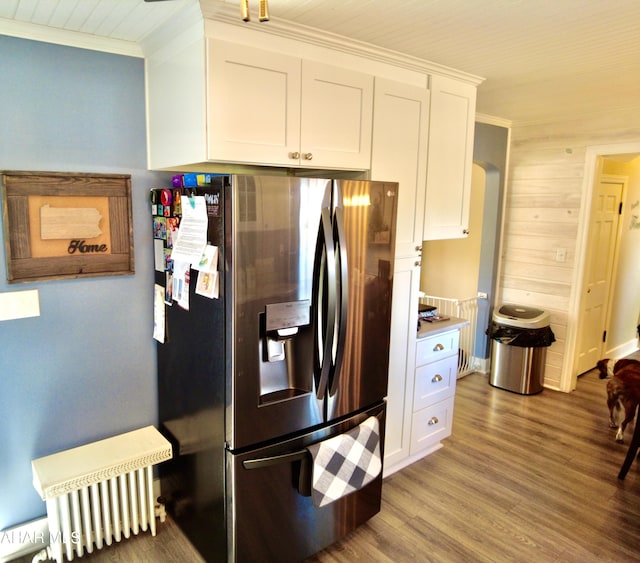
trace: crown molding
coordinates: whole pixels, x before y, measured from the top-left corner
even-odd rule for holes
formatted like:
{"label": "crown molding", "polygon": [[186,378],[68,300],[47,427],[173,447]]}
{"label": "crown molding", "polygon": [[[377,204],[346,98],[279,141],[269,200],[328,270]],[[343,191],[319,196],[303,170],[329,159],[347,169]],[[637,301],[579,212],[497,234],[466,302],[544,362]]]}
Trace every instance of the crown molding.
{"label": "crown molding", "polygon": [[143,54],[140,45],[134,42],[120,40],[40,25],[22,22],[0,18],[0,35],[3,35],[85,49],[141,58]]}
{"label": "crown molding", "polygon": [[260,32],[331,49],[385,63],[410,70],[431,74],[443,75],[470,83],[476,86],[485,80],[484,78],[429,61],[410,56],[399,52],[383,48],[364,42],[355,40],[311,27],[272,17],[268,22],[259,22],[255,21],[247,22],[242,21],[237,6],[215,2],[211,3],[206,0],[200,0],[200,6],[204,19],[238,27],[256,32]]}
{"label": "crown molding", "polygon": [[513,124],[511,120],[495,116],[482,113],[476,113],[475,120],[476,122],[507,128],[511,128]]}

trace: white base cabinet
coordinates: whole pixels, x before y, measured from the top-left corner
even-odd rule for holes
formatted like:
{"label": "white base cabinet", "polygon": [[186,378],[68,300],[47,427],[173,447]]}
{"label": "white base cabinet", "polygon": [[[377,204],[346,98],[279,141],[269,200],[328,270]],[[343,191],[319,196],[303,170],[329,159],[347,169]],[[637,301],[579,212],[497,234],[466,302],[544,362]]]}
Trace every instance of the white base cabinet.
{"label": "white base cabinet", "polygon": [[[406,371],[412,375],[406,378],[403,414],[400,418],[394,409],[388,407],[387,420],[387,428],[391,427],[392,431],[385,439],[385,477],[441,448],[443,440],[451,435],[453,422],[454,402],[458,361],[459,337],[461,327],[469,323],[465,319],[453,319],[435,324],[423,323],[412,348],[413,357],[408,358]],[[405,439],[401,443],[399,437]]]}
{"label": "white base cabinet", "polygon": [[416,360],[415,383],[412,410],[411,443],[410,455],[415,455],[435,445],[451,434],[458,359],[459,337],[459,329],[457,329],[424,338],[418,341],[416,347]]}

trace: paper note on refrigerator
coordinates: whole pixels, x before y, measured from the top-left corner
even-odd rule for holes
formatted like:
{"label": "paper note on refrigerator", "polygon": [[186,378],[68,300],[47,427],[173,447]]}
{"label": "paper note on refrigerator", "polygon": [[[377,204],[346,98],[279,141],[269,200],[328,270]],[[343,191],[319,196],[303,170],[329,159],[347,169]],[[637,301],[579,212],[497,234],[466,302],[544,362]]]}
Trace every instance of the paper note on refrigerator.
{"label": "paper note on refrigerator", "polygon": [[213,299],[219,297],[218,248],[212,245],[207,245],[203,254],[198,264],[194,263],[192,267],[198,271],[197,281],[195,291],[198,294]]}
{"label": "paper note on refrigerator", "polygon": [[154,239],[154,265],[155,271],[161,272],[165,271],[166,263],[164,253],[164,241],[160,239]]}
{"label": "paper note on refrigerator", "polygon": [[190,276],[190,263],[178,261],[174,262],[173,279],[173,290],[172,294],[173,300],[177,302],[179,306],[186,310],[189,310],[189,298]]}
{"label": "paper note on refrigerator", "polygon": [[213,272],[209,272],[199,271],[198,274],[195,292],[200,295],[213,299],[219,298],[219,275],[217,271]]}
{"label": "paper note on refrigerator", "polygon": [[190,197],[184,196],[182,199],[182,218],[180,222],[176,238],[173,243],[171,258],[174,262],[178,261],[185,262],[189,264],[198,264],[206,247],[208,220],[205,200],[203,196],[196,196]]}
{"label": "paper note on refrigerator", "polygon": [[164,343],[165,339],[165,303],[164,305],[165,289],[160,285],[156,284],[154,287],[154,319],[153,338],[159,342]]}
{"label": "paper note on refrigerator", "polygon": [[192,267],[197,270],[203,272],[216,272],[218,268],[218,247],[211,245],[206,245],[206,246],[199,261],[192,263]]}

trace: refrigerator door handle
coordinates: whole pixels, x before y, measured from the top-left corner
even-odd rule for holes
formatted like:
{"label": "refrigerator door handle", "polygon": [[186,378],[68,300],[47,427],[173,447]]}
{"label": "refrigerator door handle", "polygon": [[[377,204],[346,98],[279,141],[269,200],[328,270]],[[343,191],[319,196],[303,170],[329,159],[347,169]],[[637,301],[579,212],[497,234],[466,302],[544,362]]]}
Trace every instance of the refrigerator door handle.
{"label": "refrigerator door handle", "polygon": [[316,271],[314,292],[315,342],[314,346],[317,361],[315,367],[317,388],[316,393],[317,399],[323,399],[325,395],[332,365],[332,357],[336,317],[336,266],[335,251],[332,234],[332,222],[329,208],[323,208],[321,216],[320,234],[316,255]]}
{"label": "refrigerator door handle", "polygon": [[301,450],[286,454],[255,459],[251,459],[243,461],[243,467],[248,470],[252,470],[265,468],[284,463],[289,463],[300,462],[297,477],[297,488],[299,493],[303,496],[311,496],[312,464],[311,453],[306,449]]}
{"label": "refrigerator door handle", "polygon": [[348,266],[346,240],[344,224],[344,213],[343,208],[339,206],[335,208],[334,215],[333,235],[335,243],[337,266],[339,270],[339,279],[336,280],[338,298],[337,325],[337,333],[335,340],[333,353],[334,363],[332,373],[332,378],[328,395],[332,396],[337,392],[344,355],[346,338],[348,303]]}
{"label": "refrigerator door handle", "polygon": [[303,449],[298,451],[285,454],[254,459],[251,459],[243,461],[243,468],[250,470],[263,468],[285,463],[291,463],[297,461],[302,461],[310,455],[307,449]]}

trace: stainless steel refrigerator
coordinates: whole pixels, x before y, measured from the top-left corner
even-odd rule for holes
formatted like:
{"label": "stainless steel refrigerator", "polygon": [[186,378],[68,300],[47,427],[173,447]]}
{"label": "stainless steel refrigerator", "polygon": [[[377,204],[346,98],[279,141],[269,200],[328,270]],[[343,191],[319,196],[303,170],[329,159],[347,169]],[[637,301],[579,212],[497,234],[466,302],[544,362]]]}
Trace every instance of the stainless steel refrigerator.
{"label": "stainless steel refrigerator", "polygon": [[[345,535],[380,511],[382,472],[366,486],[327,505],[318,508],[310,496],[309,446],[353,429],[371,416],[377,417],[383,446],[387,383],[397,185],[392,183],[267,176],[214,176],[211,184],[193,190],[207,200],[209,242],[219,249],[219,299],[197,295],[192,282],[188,311],[175,304],[166,307],[166,342],[158,345],[158,394],[160,427],[174,445],[174,461],[162,465],[162,493],[172,515],[207,561],[301,561]],[[166,275],[156,272],[156,283],[162,284]]]}

